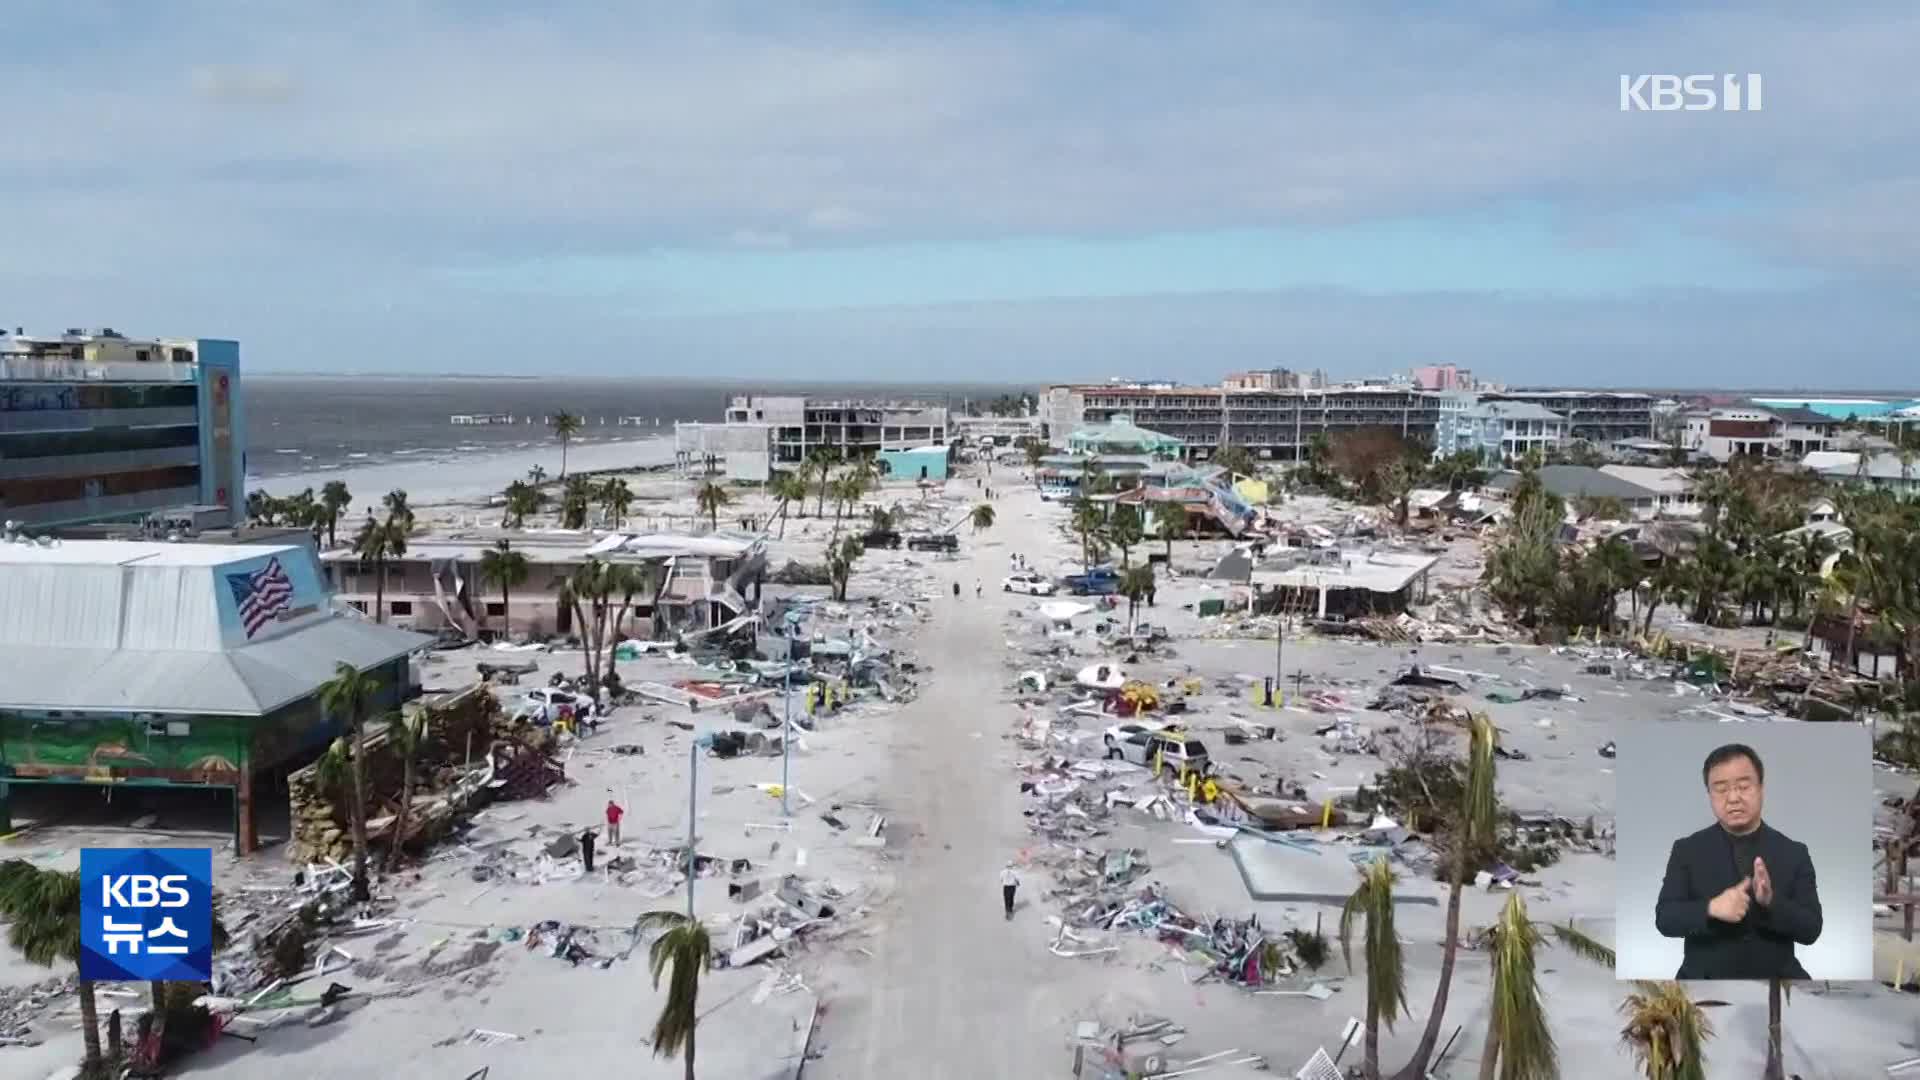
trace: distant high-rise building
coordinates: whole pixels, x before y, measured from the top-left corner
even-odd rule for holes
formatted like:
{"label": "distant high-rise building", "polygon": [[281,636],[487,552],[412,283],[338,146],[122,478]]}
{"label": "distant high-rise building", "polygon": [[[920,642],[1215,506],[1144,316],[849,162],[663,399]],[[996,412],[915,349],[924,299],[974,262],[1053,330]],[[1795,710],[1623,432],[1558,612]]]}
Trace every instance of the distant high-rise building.
{"label": "distant high-rise building", "polygon": [[1435,391],[1449,391],[1472,390],[1475,385],[1471,370],[1450,364],[1415,367],[1412,371],[1412,381],[1420,389]]}
{"label": "distant high-rise building", "polygon": [[1222,387],[1231,390],[1260,390],[1315,389],[1324,387],[1326,383],[1324,372],[1317,370],[1310,372],[1298,372],[1283,368],[1230,373],[1222,381]]}
{"label": "distant high-rise building", "polygon": [[46,337],[0,333],[0,519],[41,526],[134,519],[165,511],[194,509],[193,520],[226,524],[240,519],[244,505],[244,426],[237,341],[214,339],[131,339],[108,328]]}

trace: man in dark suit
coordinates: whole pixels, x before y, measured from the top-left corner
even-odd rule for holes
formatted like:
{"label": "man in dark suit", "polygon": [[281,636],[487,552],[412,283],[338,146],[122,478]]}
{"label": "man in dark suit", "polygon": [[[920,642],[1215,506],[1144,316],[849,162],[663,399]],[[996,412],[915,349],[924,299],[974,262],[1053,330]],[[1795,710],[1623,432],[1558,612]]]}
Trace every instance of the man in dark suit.
{"label": "man in dark suit", "polygon": [[1704,761],[1703,777],[1716,823],[1674,842],[1656,907],[1656,926],[1663,936],[1685,938],[1685,953],[1677,979],[1805,979],[1809,976],[1794,955],[1794,944],[1812,945],[1823,929],[1814,868],[1806,846],[1769,827],[1763,822],[1764,765],[1755,751],[1739,743],[1717,747]]}

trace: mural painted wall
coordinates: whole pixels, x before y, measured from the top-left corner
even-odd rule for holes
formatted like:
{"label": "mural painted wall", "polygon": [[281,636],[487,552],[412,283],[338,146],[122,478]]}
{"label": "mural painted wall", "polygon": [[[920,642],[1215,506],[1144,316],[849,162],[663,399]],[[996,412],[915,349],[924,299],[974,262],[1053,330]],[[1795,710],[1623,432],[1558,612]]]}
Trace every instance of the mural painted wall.
{"label": "mural painted wall", "polygon": [[326,616],[327,594],[318,563],[311,553],[303,549],[282,551],[225,564],[214,569],[215,587],[219,594],[219,614],[223,643],[230,649],[267,640]]}
{"label": "mural painted wall", "polygon": [[64,777],[89,782],[109,783],[133,777],[154,777],[202,783],[234,784],[245,761],[251,722],[242,719],[197,717],[163,714],[82,714],[24,710],[0,712],[0,761],[11,774],[26,777]]}

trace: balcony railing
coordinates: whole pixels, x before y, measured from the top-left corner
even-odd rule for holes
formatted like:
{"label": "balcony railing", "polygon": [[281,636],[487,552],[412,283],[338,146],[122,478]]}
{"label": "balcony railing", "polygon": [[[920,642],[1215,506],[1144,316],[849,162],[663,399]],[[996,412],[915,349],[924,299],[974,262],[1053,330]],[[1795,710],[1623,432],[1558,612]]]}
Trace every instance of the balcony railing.
{"label": "balcony railing", "polygon": [[0,380],[56,382],[151,382],[192,383],[197,381],[198,365],[165,361],[140,362],[120,361],[89,361],[63,357],[46,357],[9,354],[0,356]]}

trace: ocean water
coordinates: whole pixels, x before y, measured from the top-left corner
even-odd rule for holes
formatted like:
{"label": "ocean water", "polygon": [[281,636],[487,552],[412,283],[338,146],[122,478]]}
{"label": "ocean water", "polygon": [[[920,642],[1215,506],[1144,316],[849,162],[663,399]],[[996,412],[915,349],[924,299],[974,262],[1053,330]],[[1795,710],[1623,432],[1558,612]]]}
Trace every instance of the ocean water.
{"label": "ocean water", "polygon": [[[967,398],[986,399],[1021,388],[989,385],[787,384],[647,378],[338,377],[250,375],[244,380],[248,476],[258,478],[401,463],[440,461],[549,446],[554,442],[544,418],[564,409],[584,417],[585,426],[572,445],[672,436],[674,421],[719,421],[733,393],[814,394],[859,398],[946,400],[957,410]],[[511,425],[455,426],[448,419],[454,414],[511,413],[516,419]],[[638,426],[620,426],[619,417],[642,417]]]}

